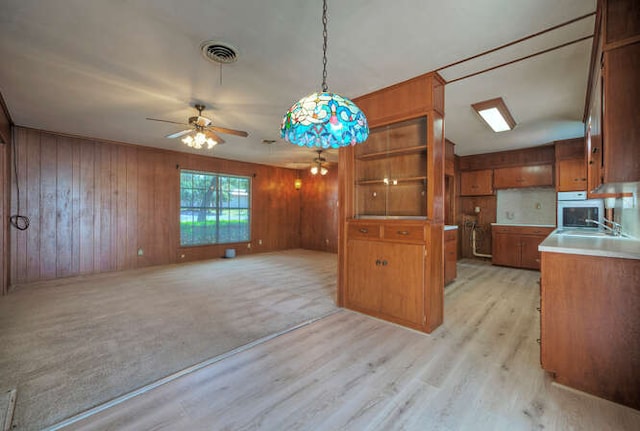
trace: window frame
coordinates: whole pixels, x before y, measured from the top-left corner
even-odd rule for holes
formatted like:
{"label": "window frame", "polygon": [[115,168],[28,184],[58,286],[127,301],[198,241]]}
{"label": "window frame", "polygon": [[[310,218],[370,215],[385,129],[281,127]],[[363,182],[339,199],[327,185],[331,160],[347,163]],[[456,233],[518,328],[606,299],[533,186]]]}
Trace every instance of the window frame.
{"label": "window frame", "polygon": [[[248,175],[230,174],[226,173],[193,169],[179,168],[179,205],[178,209],[179,239],[179,246],[182,248],[214,246],[241,243],[250,243],[252,230],[251,226],[253,216],[252,212],[253,186],[252,176]],[[183,206],[183,173],[195,174],[209,176],[215,178],[215,188],[214,192],[215,200],[210,206],[195,206],[193,201],[191,206]],[[194,234],[190,235],[190,241],[187,243],[183,242],[183,210],[215,212],[215,238],[213,242],[206,242],[194,243]],[[221,241],[221,231],[220,227],[221,213],[225,210],[229,210],[246,211],[247,222],[246,223],[246,236],[241,239],[234,239],[230,241]],[[246,207],[231,207],[227,206],[222,202],[221,183],[221,177],[228,181],[232,179],[238,179],[247,181],[248,185],[246,189],[248,195],[246,199]],[[192,182],[191,187],[185,188],[192,191],[200,188],[194,187]]]}

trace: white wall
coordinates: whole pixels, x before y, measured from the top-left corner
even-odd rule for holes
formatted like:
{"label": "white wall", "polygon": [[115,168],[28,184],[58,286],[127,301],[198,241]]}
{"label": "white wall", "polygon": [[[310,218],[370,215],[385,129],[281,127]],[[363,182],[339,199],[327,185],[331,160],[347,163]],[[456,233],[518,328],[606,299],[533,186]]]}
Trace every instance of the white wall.
{"label": "white wall", "polygon": [[614,214],[615,220],[623,226],[623,232],[635,238],[640,239],[640,183],[631,183],[626,185],[625,192],[629,192],[633,193],[633,197],[629,198],[615,199]]}

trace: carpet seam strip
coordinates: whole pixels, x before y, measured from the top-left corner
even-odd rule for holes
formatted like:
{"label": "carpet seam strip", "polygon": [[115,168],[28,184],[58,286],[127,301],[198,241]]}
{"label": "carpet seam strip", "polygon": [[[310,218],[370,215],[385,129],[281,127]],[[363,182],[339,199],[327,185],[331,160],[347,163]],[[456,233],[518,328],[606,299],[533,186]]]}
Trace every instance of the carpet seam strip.
{"label": "carpet seam strip", "polygon": [[307,320],[284,330],[266,336],[236,348],[230,351],[206,360],[191,366],[123,395],[73,416],[44,429],[43,431],[57,431],[124,402],[177,379],[190,373],[194,372],[261,344],[306,326],[342,311],[340,308],[322,316]]}

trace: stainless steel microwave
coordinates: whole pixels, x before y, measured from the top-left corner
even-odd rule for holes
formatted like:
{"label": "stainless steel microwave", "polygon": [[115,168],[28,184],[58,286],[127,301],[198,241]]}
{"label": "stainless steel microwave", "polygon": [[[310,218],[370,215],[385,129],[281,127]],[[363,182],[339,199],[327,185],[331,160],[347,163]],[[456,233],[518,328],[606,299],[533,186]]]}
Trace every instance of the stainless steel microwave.
{"label": "stainless steel microwave", "polygon": [[558,228],[590,228],[599,229],[597,225],[588,221],[593,219],[603,224],[604,218],[604,203],[602,199],[586,199],[587,193],[582,191],[578,192],[558,192],[557,213],[557,224]]}

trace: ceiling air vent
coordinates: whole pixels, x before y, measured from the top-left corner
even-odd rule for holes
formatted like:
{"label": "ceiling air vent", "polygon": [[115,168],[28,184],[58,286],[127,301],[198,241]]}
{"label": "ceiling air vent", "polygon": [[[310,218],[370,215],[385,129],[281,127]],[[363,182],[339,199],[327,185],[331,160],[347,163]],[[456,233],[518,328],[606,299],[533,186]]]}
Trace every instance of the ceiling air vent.
{"label": "ceiling air vent", "polygon": [[209,60],[216,63],[227,64],[233,63],[237,61],[237,50],[232,46],[228,44],[216,41],[206,41],[201,46],[201,50],[204,56]]}

